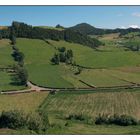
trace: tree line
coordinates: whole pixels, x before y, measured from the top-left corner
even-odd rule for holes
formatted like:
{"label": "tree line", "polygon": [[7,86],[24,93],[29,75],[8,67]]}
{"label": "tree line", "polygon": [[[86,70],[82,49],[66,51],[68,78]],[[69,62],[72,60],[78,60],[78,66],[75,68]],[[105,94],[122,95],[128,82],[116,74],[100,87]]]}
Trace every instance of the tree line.
{"label": "tree line", "polygon": [[13,31],[14,31],[16,37],[30,38],[35,39],[50,39],[58,41],[60,40],[64,40],[70,42],[77,43],[88,46],[92,48],[95,48],[102,44],[99,40],[90,38],[86,35],[84,35],[78,32],[73,31],[69,29],[61,30],[62,31],[57,30],[47,29],[39,27],[34,27],[30,25],[28,25],[24,23],[16,22],[12,22],[12,24],[8,29],[0,30],[0,34],[1,38],[9,38],[10,36],[10,32]]}
{"label": "tree line", "polygon": [[12,84],[19,85],[27,85],[28,75],[27,71],[24,67],[24,54],[21,52],[19,50],[16,46],[16,38],[15,33],[12,29],[11,31],[10,38],[13,51],[12,54],[11,54],[14,59],[14,60],[18,63],[13,66],[14,74],[12,76],[12,82],[13,80]]}

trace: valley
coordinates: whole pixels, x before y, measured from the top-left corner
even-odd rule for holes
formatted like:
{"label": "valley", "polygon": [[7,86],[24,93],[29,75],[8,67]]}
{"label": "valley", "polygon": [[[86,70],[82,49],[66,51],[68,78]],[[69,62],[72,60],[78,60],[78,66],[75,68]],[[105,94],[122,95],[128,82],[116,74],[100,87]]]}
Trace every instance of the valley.
{"label": "valley", "polygon": [[[27,126],[23,129],[1,128],[0,133],[5,134],[5,133],[12,134],[140,134],[140,124],[134,125],[123,126],[112,124],[108,124],[98,125],[95,123],[98,116],[106,115],[110,116],[114,114],[131,116],[139,122],[140,118],[140,98],[139,94],[140,90],[140,69],[139,32],[128,33],[120,36],[120,33],[110,33],[99,35],[98,34],[86,36],[69,30],[70,35],[72,34],[75,38],[67,36],[67,39],[59,36],[59,32],[62,32],[67,35],[67,29],[60,30],[55,28],[43,27],[28,27],[28,25],[20,25],[31,29],[29,30],[35,34],[30,37],[27,31],[21,32],[19,27],[20,23],[15,23],[14,28],[18,28],[18,32],[13,35],[16,38],[2,38],[0,41],[0,93],[1,91],[0,100],[0,112],[14,110],[19,110],[27,114],[33,114],[33,118],[37,115],[48,117],[49,125],[44,131],[44,126],[40,126],[42,122],[39,117],[35,118],[35,123],[38,129],[29,128],[32,126]],[[46,90],[38,90],[32,91],[28,83],[39,88],[46,88]],[[59,62],[58,64],[53,64],[51,60],[55,54],[57,55]],[[39,38],[37,33],[35,33],[36,29],[43,33],[45,37]],[[16,93],[17,91],[21,91],[23,90],[29,90],[29,93]],[[62,55],[64,59],[69,58],[70,62],[65,60],[64,62],[60,61]],[[70,58],[68,55],[68,50],[72,52],[73,56]],[[27,83],[17,83],[22,79]],[[13,94],[5,94],[11,90]],[[83,42],[81,38],[88,42]],[[50,35],[48,37],[46,33]]]}

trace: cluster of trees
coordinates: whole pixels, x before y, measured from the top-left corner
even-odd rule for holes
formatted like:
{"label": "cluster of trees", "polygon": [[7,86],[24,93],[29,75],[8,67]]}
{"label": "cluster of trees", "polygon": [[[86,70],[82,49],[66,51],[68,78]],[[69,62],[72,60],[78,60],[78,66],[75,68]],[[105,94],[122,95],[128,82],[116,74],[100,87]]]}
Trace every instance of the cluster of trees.
{"label": "cluster of trees", "polygon": [[[102,44],[99,40],[90,38],[86,35],[80,34],[82,33],[77,32],[67,29],[59,31],[60,30],[54,30],[31,26],[24,23],[17,22],[13,22],[12,25],[12,26],[5,30],[1,30],[0,33],[3,39],[4,38],[9,38],[11,33],[11,30],[14,31],[15,36],[18,37],[32,38],[37,39],[50,39],[58,41],[59,40],[63,40],[75,43],[77,43],[88,46],[92,48],[98,47],[98,46]],[[62,27],[58,25],[57,27]]]}
{"label": "cluster of trees", "polygon": [[12,55],[14,59],[17,63],[17,64],[13,66],[14,74],[12,76],[12,82],[13,80],[12,84],[17,85],[25,85],[27,84],[28,76],[27,70],[24,68],[24,54],[21,52],[19,50],[16,46],[16,38],[14,30],[11,30],[10,40],[11,40],[12,47],[13,51]]}
{"label": "cluster of trees", "polygon": [[60,62],[68,64],[72,64],[73,60],[73,52],[70,48],[70,50],[66,50],[66,48],[64,47],[60,47],[62,48],[58,48],[58,53],[55,53],[53,57],[51,58],[51,62],[54,64],[59,64]]}
{"label": "cluster of trees", "polygon": [[46,114],[46,116],[34,114],[24,114],[23,112],[16,110],[13,110],[9,111],[3,111],[0,116],[0,128],[4,128],[17,129],[25,129],[32,130],[38,133],[41,131],[44,131],[48,129],[49,125],[48,117]]}
{"label": "cluster of trees", "polygon": [[90,38],[89,36],[79,33],[81,32],[76,32],[69,29],[67,29],[66,31],[65,29],[64,40],[65,40],[69,42],[79,43],[80,44],[91,47],[91,48],[95,48],[101,45],[103,45],[102,42],[101,42],[98,40],[94,38]]}

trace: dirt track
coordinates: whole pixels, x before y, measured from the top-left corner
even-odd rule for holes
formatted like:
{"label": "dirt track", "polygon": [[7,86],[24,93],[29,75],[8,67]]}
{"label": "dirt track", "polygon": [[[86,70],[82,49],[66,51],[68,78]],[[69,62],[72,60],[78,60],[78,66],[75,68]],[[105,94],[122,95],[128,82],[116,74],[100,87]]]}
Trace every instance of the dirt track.
{"label": "dirt track", "polygon": [[60,88],[42,87],[32,83],[33,82],[28,81],[27,84],[27,85],[29,89],[22,90],[10,91],[2,91],[1,94],[18,94],[27,93],[34,92],[49,91],[55,91],[53,90],[58,91],[95,91],[93,92],[98,91],[102,91],[102,92],[106,91],[110,92],[108,91],[116,91],[123,90],[132,89],[136,89],[140,90],[140,85],[135,84],[135,85],[118,86],[110,87],[96,87],[90,88],[92,87],[86,88]]}

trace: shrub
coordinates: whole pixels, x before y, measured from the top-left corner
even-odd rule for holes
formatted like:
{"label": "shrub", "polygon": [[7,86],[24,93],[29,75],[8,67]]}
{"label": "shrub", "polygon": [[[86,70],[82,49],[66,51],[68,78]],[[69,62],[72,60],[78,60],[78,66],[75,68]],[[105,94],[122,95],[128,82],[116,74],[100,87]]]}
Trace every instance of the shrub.
{"label": "shrub", "polygon": [[5,111],[7,112],[3,111],[0,117],[0,127],[3,128],[13,128],[11,129],[24,128],[26,125],[26,119],[23,113],[20,112],[16,110],[12,110],[14,111]]}
{"label": "shrub", "polygon": [[138,123],[136,119],[130,116],[125,115],[117,116],[119,115],[114,115],[114,120],[111,122],[114,124],[125,126],[132,125],[137,125]]}
{"label": "shrub", "polygon": [[24,128],[35,131],[37,132],[45,130],[44,131],[49,127],[49,125],[48,116],[43,114],[30,114],[26,115],[20,111],[16,110],[11,110],[13,111],[3,111],[0,117],[0,128],[4,128],[19,129],[26,129]]}
{"label": "shrub", "polygon": [[43,130],[43,122],[40,116],[38,115],[34,115],[36,114],[32,115],[28,115],[27,118],[28,129],[31,130],[33,130],[37,132],[40,130]]}
{"label": "shrub", "polygon": [[66,118],[66,119],[71,120],[77,120],[84,121],[85,119],[85,117],[81,114],[72,114],[67,117]]}
{"label": "shrub", "polygon": [[98,117],[97,116],[95,120],[95,124],[98,124],[96,125],[101,124],[107,124],[108,122],[108,116],[104,114],[102,116],[100,113]]}
{"label": "shrub", "polygon": [[64,47],[60,47],[62,48],[58,48],[59,52],[65,52],[66,48]]}
{"label": "shrub", "polygon": [[121,116],[114,114],[116,115],[110,116],[106,115],[102,114],[104,115],[98,115],[100,116],[96,117],[95,122],[95,124],[99,124],[97,125],[104,124],[112,124],[124,126],[135,125],[139,124],[138,123],[138,121],[134,118],[130,116],[126,115],[119,115]]}

